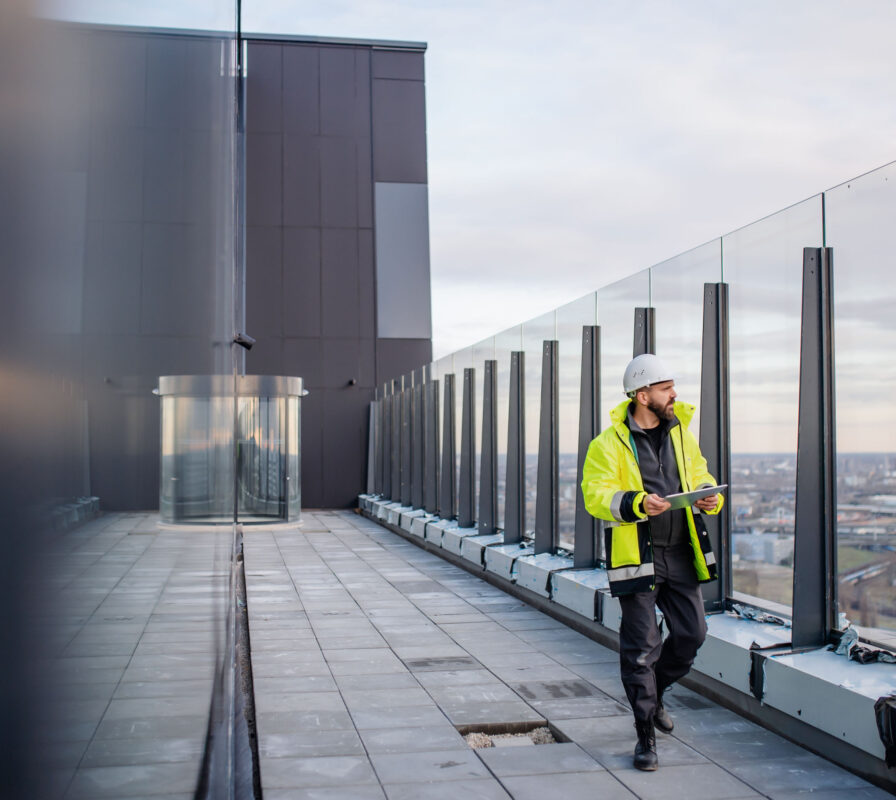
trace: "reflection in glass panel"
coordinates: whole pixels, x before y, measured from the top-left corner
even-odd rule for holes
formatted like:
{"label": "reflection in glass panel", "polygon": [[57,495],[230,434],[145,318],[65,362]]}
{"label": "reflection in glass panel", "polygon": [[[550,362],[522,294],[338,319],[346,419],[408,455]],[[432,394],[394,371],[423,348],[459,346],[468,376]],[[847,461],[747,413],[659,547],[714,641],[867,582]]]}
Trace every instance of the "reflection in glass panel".
{"label": "reflection in glass panel", "polygon": [[655,266],[651,270],[651,298],[655,309],[657,355],[661,357],[675,376],[676,390],[680,400],[697,406],[697,411],[690,425],[691,430],[699,439],[699,412],[701,368],[704,283],[715,283],[721,281],[721,248],[719,239],[708,243]]}
{"label": "reflection in glass panel", "polygon": [[288,437],[287,456],[288,460],[287,477],[288,487],[287,498],[289,519],[299,519],[301,510],[301,481],[300,440],[301,434],[300,401],[297,396],[289,396],[288,401],[288,408],[287,425]]}
{"label": "reflection in glass panel", "polygon": [[537,487],[537,470],[539,446],[539,433],[541,402],[541,390],[543,347],[545,341],[554,339],[556,335],[556,311],[552,311],[522,324],[523,338],[523,350],[525,354],[525,394],[526,412],[525,429],[526,433],[525,500],[527,533],[534,533]]}
{"label": "reflection in glass panel", "polygon": [[879,412],[889,417],[896,391],[896,364],[892,356],[896,335],[893,310],[896,306],[896,266],[893,255],[893,220],[896,216],[896,164],[891,164],[825,193],[826,244],[834,249],[835,356],[836,409],[839,609],[859,630],[861,636],[891,648],[896,644],[896,437],[892,425],[869,425],[868,402],[872,397]]}
{"label": "reflection in glass panel", "polygon": [[239,402],[239,434],[237,458],[239,510],[240,520],[249,521],[254,517],[284,517],[286,485],[284,468],[286,421],[285,416],[286,398],[240,397]]}
{"label": "reflection in glass panel", "polygon": [[723,237],[723,276],[729,285],[732,485],[729,495],[732,517],[733,591],[772,604],[790,606],[792,595],[793,535],[794,526],[803,248],[822,245],[822,206],[820,196],[816,196]]}
{"label": "reflection in glass panel", "polygon": [[505,517],[509,411],[509,401],[511,362],[511,353],[522,349],[522,326],[517,326],[495,335],[495,354],[498,364],[497,380],[498,388],[498,429],[497,433],[498,445],[498,525],[503,529]]}
{"label": "reflection in glass panel", "polygon": [[578,443],[581,376],[582,336],[583,326],[596,324],[597,304],[597,293],[592,293],[557,309],[557,336],[559,343],[558,387],[559,471],[558,502],[558,525],[560,546],[572,550],[574,543],[576,498],[580,490],[578,484]]}
{"label": "reflection in glass panel", "polygon": [[630,277],[598,290],[598,312],[601,331],[601,429],[609,425],[609,412],[625,399],[622,387],[623,373],[633,354],[635,308],[650,306],[650,270],[644,270]]}

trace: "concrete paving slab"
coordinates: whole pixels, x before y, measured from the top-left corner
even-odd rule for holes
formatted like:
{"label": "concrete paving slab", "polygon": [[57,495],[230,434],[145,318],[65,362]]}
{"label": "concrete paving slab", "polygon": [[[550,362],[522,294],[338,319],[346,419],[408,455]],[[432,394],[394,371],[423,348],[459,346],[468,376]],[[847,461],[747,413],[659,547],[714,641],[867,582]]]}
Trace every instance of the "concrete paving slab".
{"label": "concrete paving slab", "polygon": [[506,777],[501,779],[501,783],[515,800],[542,800],[546,797],[561,797],[565,800],[593,800],[597,798],[604,800],[634,800],[637,796],[623,785],[612,775],[606,772],[585,771],[573,773]]}
{"label": "concrete paving slab", "polygon": [[614,770],[613,774],[616,779],[643,800],[667,800],[674,798],[710,797],[716,800],[725,800],[737,798],[763,797],[749,785],[715,764],[703,763],[701,764],[671,765],[664,764],[655,772],[645,772],[631,768]]}
{"label": "concrete paving slab", "polygon": [[518,775],[530,775],[559,773],[592,772],[604,770],[602,766],[576,744],[571,743],[536,745],[523,748],[512,748],[494,747],[477,749],[475,753],[496,777],[500,778]]}
{"label": "concrete paving slab", "polygon": [[289,733],[267,733],[259,740],[259,752],[262,757],[272,758],[321,757],[327,756],[364,755],[365,749],[356,731],[352,728],[339,730],[322,730],[318,729],[300,730]]}
{"label": "concrete paving slab", "polygon": [[335,786],[342,788],[358,784],[378,784],[369,760],[363,756],[325,756],[323,757],[291,758],[261,758],[262,789],[265,794],[268,789],[285,788],[296,790],[302,790],[312,787]]}
{"label": "concrete paving slab", "polygon": [[433,783],[416,783],[388,784],[383,787],[389,800],[457,800],[460,796],[466,800],[509,800],[510,796],[495,779],[481,779],[479,780],[462,780]]}
{"label": "concrete paving slab", "polygon": [[473,779],[490,777],[489,771],[470,749],[464,745],[458,748],[447,750],[397,753],[399,754],[381,753],[371,754],[370,758],[379,779],[383,784],[408,783],[423,783]]}
{"label": "concrete paving slab", "polygon": [[401,754],[414,751],[456,750],[465,748],[466,744],[456,728],[446,722],[442,725],[421,727],[384,728],[361,730],[360,735],[365,747],[369,753],[388,753]]}

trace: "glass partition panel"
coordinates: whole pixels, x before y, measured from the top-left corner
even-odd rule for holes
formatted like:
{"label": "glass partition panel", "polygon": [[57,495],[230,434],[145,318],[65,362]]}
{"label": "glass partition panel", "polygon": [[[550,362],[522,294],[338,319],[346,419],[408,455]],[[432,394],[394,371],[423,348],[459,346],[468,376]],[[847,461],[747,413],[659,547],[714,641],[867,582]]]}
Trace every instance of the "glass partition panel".
{"label": "glass partition panel", "polygon": [[505,517],[506,491],[506,477],[508,442],[509,406],[510,373],[511,369],[511,352],[522,350],[522,326],[517,326],[495,335],[495,354],[498,364],[497,378],[498,442],[498,526],[503,529]]}
{"label": "glass partition panel", "polygon": [[526,419],[525,424],[526,438],[525,497],[527,535],[534,531],[537,490],[537,466],[538,462],[543,344],[545,340],[553,340],[556,335],[556,311],[552,311],[522,324],[523,348],[526,363],[525,388]]}
{"label": "glass partition panel", "polygon": [[791,606],[793,559],[803,249],[822,244],[822,197],[816,196],[723,237],[723,279],[729,284],[732,484],[729,494],[732,516],[733,587],[735,594],[770,607]]}
{"label": "glass partition panel", "polygon": [[634,328],[634,308],[650,306],[650,270],[644,270],[636,274],[598,290],[598,316],[601,329],[601,429],[609,425],[609,413],[625,399],[622,385],[623,371],[633,356]]}
{"label": "glass partition panel", "polygon": [[893,649],[896,643],[896,439],[892,426],[875,424],[868,418],[869,400],[873,400],[875,416],[890,419],[896,396],[896,361],[891,357],[896,340],[896,276],[893,224],[896,214],[896,162],[826,192],[825,197],[826,244],[833,248],[834,278],[837,451],[837,532],[839,584],[839,609],[857,627],[861,636]]}
{"label": "glass partition panel", "polygon": [[582,340],[583,326],[596,324],[597,308],[597,293],[591,293],[557,309],[557,337],[559,342],[558,395],[559,457],[558,516],[559,542],[561,547],[572,550],[574,543],[576,497],[579,491],[578,480],[578,446]]}
{"label": "glass partition panel", "polygon": [[699,412],[702,348],[703,306],[704,284],[721,282],[721,240],[715,240],[659,264],[651,269],[651,299],[655,309],[657,355],[661,357],[675,376],[676,390],[680,400],[697,406],[697,411],[690,424],[691,431],[699,438]]}

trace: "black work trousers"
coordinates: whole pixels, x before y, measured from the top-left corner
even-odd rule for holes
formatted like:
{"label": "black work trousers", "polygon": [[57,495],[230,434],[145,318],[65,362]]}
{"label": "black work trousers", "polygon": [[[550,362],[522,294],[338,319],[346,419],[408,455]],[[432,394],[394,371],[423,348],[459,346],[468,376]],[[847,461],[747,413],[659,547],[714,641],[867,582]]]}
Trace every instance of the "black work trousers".
{"label": "black work trousers", "polygon": [[[620,632],[620,657],[622,681],[637,722],[653,719],[658,699],[669,686],[688,672],[705,637],[707,631],[702,596],[693,563],[693,551],[689,545],[670,547],[654,547],[655,586],[653,590],[619,596],[622,614]],[[668,635],[664,641],[657,623],[655,607],[662,612]]]}

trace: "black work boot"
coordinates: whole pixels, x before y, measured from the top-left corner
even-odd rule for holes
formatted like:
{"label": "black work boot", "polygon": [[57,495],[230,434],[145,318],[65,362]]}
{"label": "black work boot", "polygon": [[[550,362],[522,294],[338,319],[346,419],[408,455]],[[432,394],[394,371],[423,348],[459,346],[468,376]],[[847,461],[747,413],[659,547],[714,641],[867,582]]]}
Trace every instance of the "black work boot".
{"label": "black work boot", "polygon": [[639,770],[648,771],[656,771],[658,764],[656,750],[654,726],[652,719],[643,722],[635,721],[638,740],[634,751],[633,766]]}
{"label": "black work boot", "polygon": [[654,713],[653,720],[655,727],[662,732],[667,734],[672,732],[674,728],[674,723],[670,715],[663,705],[662,696],[661,694],[657,701],[656,709]]}

